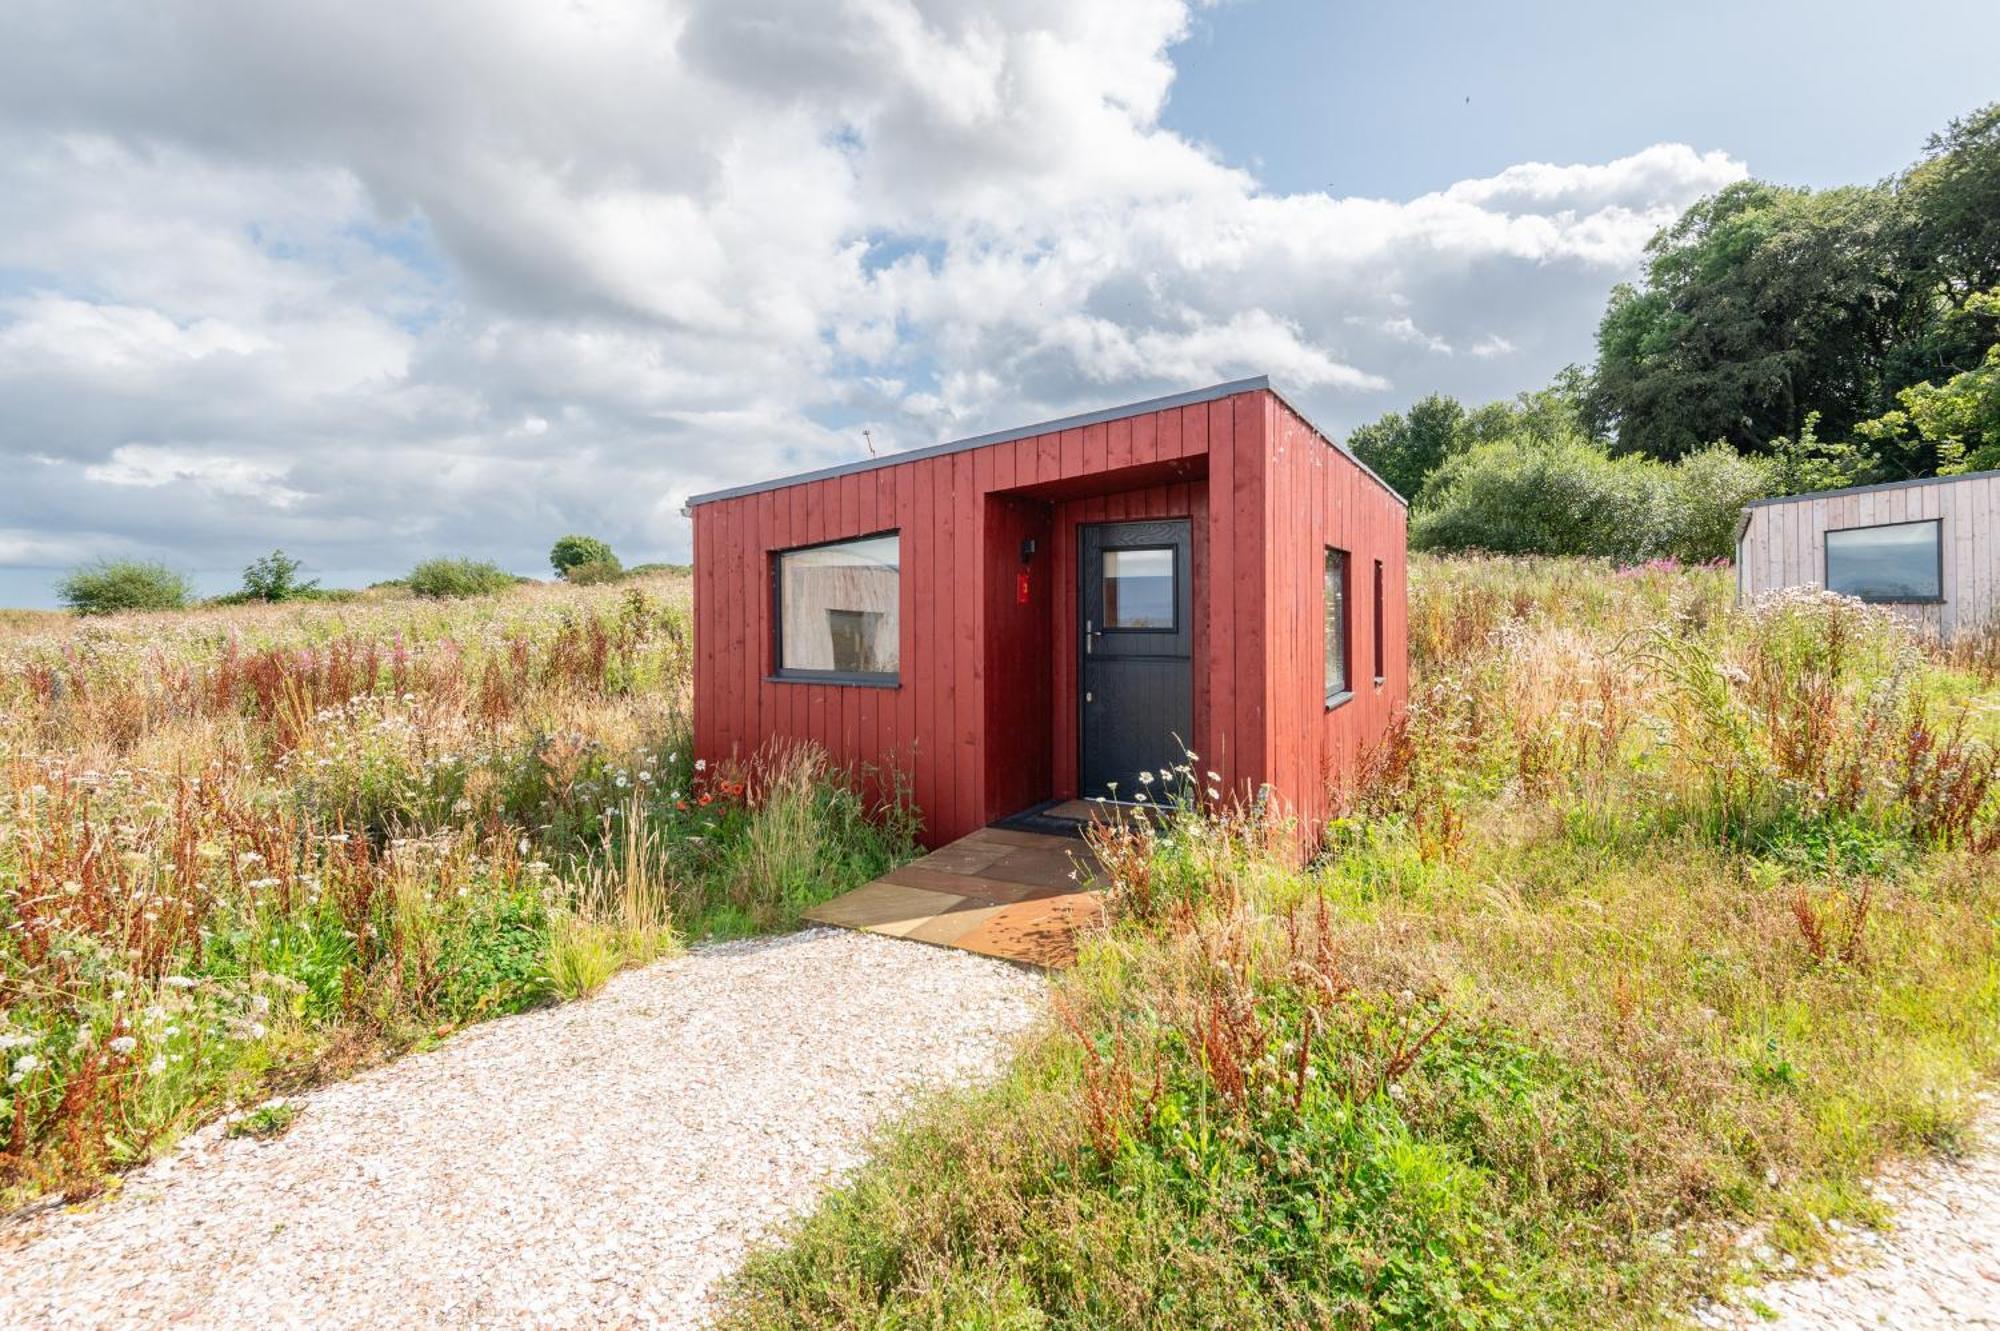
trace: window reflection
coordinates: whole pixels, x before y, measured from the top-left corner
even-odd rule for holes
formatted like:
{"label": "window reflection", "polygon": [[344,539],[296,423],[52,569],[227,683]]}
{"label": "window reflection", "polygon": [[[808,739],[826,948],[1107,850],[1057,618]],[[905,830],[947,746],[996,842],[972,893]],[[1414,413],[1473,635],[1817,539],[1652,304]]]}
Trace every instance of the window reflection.
{"label": "window reflection", "polygon": [[1920,601],[1941,599],[1940,524],[1936,519],[1833,531],[1826,533],[1826,583],[1829,590],[1871,601]]}
{"label": "window reflection", "polygon": [[779,670],[786,672],[892,676],[898,671],[900,555],[899,534],[891,534],[779,553],[778,557]]}

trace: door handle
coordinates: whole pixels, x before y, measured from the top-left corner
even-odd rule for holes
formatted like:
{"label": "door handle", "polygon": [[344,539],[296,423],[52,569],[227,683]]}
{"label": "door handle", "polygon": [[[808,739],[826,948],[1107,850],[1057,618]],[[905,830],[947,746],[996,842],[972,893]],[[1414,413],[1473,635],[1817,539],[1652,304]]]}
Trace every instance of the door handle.
{"label": "door handle", "polygon": [[1094,639],[1096,635],[1093,625],[1093,621],[1087,619],[1085,627],[1085,641],[1084,645],[1086,654],[1094,654]]}

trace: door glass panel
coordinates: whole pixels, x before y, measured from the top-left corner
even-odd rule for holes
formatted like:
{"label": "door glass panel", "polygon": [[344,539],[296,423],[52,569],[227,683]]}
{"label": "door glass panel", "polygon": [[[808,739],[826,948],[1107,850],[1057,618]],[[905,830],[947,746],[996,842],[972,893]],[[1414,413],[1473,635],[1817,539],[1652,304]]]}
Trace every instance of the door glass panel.
{"label": "door glass panel", "polygon": [[1175,626],[1175,551],[1171,547],[1104,550],[1102,563],[1104,628],[1109,629],[1172,631]]}

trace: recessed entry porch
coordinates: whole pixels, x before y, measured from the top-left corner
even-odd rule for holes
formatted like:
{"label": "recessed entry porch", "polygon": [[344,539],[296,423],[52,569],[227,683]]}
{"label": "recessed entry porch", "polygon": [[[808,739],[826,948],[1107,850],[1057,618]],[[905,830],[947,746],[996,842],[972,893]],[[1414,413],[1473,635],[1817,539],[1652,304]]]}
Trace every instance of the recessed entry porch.
{"label": "recessed entry porch", "polygon": [[1198,453],[1166,462],[1101,470],[1059,481],[994,490],[985,495],[984,550],[987,589],[976,636],[983,642],[983,719],[978,745],[980,821],[1038,831],[1056,830],[1032,816],[1060,803],[1138,791],[1137,773],[1170,765],[1198,743],[1208,693],[1204,658],[1209,459]]}
{"label": "recessed entry porch", "polygon": [[1100,869],[1082,837],[996,827],[982,828],[872,882],[806,912],[809,921],[964,950],[1042,968],[1063,968],[1075,961],[1077,932],[1102,920],[1103,900],[1092,888]]}

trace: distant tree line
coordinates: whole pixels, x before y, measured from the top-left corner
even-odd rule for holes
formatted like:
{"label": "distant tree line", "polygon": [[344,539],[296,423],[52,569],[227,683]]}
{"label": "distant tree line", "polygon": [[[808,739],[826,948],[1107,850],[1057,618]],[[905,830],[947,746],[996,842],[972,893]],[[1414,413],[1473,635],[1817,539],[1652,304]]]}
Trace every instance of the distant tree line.
{"label": "distant tree line", "polygon": [[[182,573],[156,561],[110,560],[75,569],[58,583],[57,594],[66,606],[80,614],[184,609],[196,600],[191,581]],[[456,557],[423,560],[402,578],[373,585],[372,590],[398,590],[429,599],[451,599],[491,594],[525,581],[490,562]],[[303,578],[303,562],[279,550],[255,560],[244,571],[241,589],[208,599],[205,604],[219,605],[353,599],[358,591],[322,588],[317,580]],[[553,545],[549,561],[558,578],[576,585],[590,585],[661,572],[685,572],[687,566],[653,563],[626,569],[606,541],[589,536],[565,535]]]}
{"label": "distant tree line", "polygon": [[1948,124],[1909,168],[1881,184],[1814,191],[1747,180],[1699,202],[1652,240],[1641,281],[1614,288],[1598,330],[1594,365],[1566,370],[1549,389],[1474,409],[1437,394],[1353,432],[1350,447],[1413,504],[1412,541],[1422,547],[1706,560],[1731,553],[1735,512],[1748,498],[2000,467],[2000,102]]}

